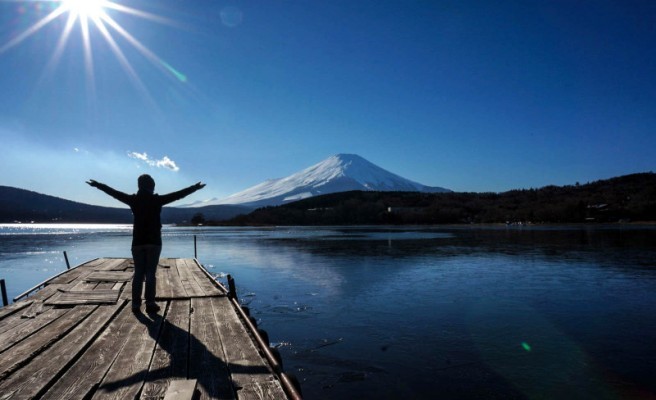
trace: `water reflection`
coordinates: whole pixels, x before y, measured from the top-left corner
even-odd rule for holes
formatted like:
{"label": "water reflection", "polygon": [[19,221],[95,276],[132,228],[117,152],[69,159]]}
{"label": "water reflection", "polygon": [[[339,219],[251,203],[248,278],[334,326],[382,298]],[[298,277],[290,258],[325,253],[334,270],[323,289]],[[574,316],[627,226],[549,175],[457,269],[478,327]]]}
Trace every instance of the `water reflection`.
{"label": "water reflection", "polygon": [[[303,390],[308,398],[434,398],[436,393],[445,398],[629,398],[656,393],[656,344],[651,337],[656,328],[656,229],[649,227],[597,227],[441,227],[419,228],[378,227],[276,228],[164,228],[164,257],[193,257],[193,236],[197,234],[199,258],[213,274],[236,276],[239,298],[246,303],[280,349],[287,367],[304,381]],[[119,230],[90,230],[59,235],[0,235],[3,256],[0,271],[14,275],[9,281],[25,279],[22,272],[37,270],[62,250],[69,250],[69,258],[89,259],[101,256],[129,256],[130,234]]]}

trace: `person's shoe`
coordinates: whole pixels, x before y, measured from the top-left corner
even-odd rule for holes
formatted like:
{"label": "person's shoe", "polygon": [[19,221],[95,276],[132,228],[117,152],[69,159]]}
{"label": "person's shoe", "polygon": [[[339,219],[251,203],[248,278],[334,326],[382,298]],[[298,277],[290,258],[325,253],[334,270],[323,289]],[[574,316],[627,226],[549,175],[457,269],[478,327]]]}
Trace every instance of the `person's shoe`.
{"label": "person's shoe", "polygon": [[160,307],[155,303],[151,303],[153,304],[147,304],[146,307],[146,312],[149,313],[157,313],[160,309]]}
{"label": "person's shoe", "polygon": [[140,311],[141,303],[132,303],[131,310],[132,308],[132,312],[136,312],[135,313]]}

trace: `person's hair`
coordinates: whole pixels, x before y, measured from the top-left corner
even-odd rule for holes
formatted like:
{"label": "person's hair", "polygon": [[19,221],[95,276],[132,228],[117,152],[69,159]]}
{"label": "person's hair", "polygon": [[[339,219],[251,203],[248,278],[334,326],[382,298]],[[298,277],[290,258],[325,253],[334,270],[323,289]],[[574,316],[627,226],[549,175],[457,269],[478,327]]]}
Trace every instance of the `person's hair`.
{"label": "person's hair", "polygon": [[150,192],[154,191],[155,186],[155,182],[153,178],[149,175],[148,174],[144,174],[138,177],[138,188],[141,190],[152,191]]}

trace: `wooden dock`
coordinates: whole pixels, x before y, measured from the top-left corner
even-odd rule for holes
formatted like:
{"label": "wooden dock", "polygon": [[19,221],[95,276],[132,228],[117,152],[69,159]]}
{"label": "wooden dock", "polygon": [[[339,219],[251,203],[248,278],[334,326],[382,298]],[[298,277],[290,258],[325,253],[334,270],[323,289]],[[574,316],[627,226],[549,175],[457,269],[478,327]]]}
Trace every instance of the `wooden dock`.
{"label": "wooden dock", "polygon": [[289,388],[289,377],[281,372],[281,366],[271,359],[271,351],[263,346],[263,340],[236,301],[193,259],[161,259],[157,273],[157,301],[161,308],[157,315],[131,311],[131,282],[134,263],[129,259],[103,258],[90,261],[57,276],[29,297],[0,309],[0,399],[272,399],[300,398],[297,392]]}

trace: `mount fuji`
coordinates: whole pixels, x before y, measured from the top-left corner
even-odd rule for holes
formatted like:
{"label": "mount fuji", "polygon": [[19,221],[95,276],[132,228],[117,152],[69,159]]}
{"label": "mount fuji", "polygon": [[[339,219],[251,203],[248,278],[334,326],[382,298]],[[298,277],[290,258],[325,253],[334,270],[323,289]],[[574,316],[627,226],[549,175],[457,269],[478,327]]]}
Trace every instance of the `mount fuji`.
{"label": "mount fuji", "polygon": [[268,180],[264,182],[223,199],[213,199],[192,203],[182,207],[202,207],[212,205],[240,205],[254,208],[258,207],[279,205],[314,196],[332,193],[356,190],[371,191],[407,191],[435,193],[440,192],[452,192],[447,189],[439,187],[431,187],[406,179],[383,169],[355,154],[336,154],[317,164],[284,178]]}

